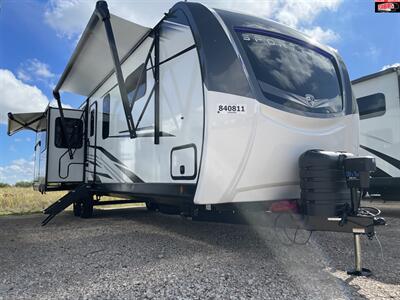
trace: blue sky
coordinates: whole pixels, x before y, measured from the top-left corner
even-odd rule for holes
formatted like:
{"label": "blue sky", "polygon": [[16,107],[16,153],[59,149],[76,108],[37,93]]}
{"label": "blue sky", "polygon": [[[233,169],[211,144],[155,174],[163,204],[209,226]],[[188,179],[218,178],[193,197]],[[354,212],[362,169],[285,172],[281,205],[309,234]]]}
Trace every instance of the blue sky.
{"label": "blue sky", "polygon": [[[64,0],[35,1],[31,0],[1,0],[0,20],[0,181],[14,182],[18,180],[30,180],[32,176],[34,134],[30,132],[21,132],[9,138],[6,133],[5,115],[9,111],[40,110],[47,101],[53,101],[51,91],[67,63],[81,32],[86,24],[94,7],[94,1]],[[305,32],[337,49],[347,65],[352,79],[381,70],[385,66],[400,62],[399,42],[400,38],[400,14],[374,14],[374,0],[305,0],[297,1],[271,0],[267,1],[257,0],[228,1],[222,0],[206,0],[207,5],[243,11],[263,17],[268,17],[287,24]],[[149,26],[155,23],[174,2],[169,0],[159,1],[154,0],[142,1],[111,0],[109,3],[111,11],[118,15]],[[83,101],[83,97],[67,94],[62,96],[65,104],[76,107]]]}

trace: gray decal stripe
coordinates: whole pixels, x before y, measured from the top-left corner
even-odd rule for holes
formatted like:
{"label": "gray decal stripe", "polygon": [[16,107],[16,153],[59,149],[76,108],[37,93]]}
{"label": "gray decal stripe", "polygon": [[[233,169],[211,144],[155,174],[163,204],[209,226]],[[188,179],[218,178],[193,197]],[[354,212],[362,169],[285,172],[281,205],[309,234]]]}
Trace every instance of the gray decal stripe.
{"label": "gray decal stripe", "polygon": [[[112,169],[102,157],[103,156],[96,156],[96,166],[100,167],[101,168],[105,168],[111,175],[115,177],[115,180],[120,180],[123,178],[120,176],[113,170]],[[94,155],[90,155],[89,153],[88,157],[94,159]],[[89,160],[88,161],[93,164],[93,162]],[[94,148],[94,146],[91,147]],[[88,172],[90,172],[89,170]],[[113,177],[112,179],[114,179]]]}
{"label": "gray decal stripe", "polygon": [[[104,173],[98,172],[95,173],[97,177],[97,175],[111,179],[114,179],[109,175]],[[89,173],[94,174],[94,172],[92,171],[86,171]]]}
{"label": "gray decal stripe", "polygon": [[97,182],[102,183],[102,182],[99,176],[97,175],[99,174],[95,174],[95,182]]}
{"label": "gray decal stripe", "polygon": [[113,170],[113,168],[109,165],[108,164],[102,156],[100,156],[99,155],[98,160],[102,162],[104,169],[110,173],[114,178],[112,179],[116,180],[123,181],[123,177],[117,172]]}
{"label": "gray decal stripe", "polygon": [[130,170],[125,167],[116,164],[116,165],[130,180],[134,183],[144,183],[144,181]]}
{"label": "gray decal stripe", "polygon": [[99,164],[96,162],[90,160],[86,160],[89,161],[87,162],[91,164],[99,167]]}
{"label": "gray decal stripe", "polygon": [[124,165],[123,162],[122,162],[117,158],[109,152],[102,147],[100,146],[91,146],[89,147],[94,148],[99,150],[108,158],[112,161],[118,163],[122,165]]}
{"label": "gray decal stripe", "polygon": [[361,148],[373,154],[378,157],[387,162],[393,166],[399,169],[400,169],[400,161],[394,158],[380,152],[370,148],[363,145],[360,145]]}
{"label": "gray decal stripe", "polygon": [[375,177],[393,177],[381,169],[380,168],[376,168],[376,171],[372,173],[372,176]]}
{"label": "gray decal stripe", "polygon": [[[97,146],[96,149],[100,150],[104,155],[112,161],[116,163],[115,166],[117,166],[127,177],[131,179],[132,182],[137,183],[144,183],[144,181],[138,176],[126,167],[123,162],[120,161],[120,160],[110,153],[105,149],[103,147]],[[89,146],[92,147],[94,146]]]}

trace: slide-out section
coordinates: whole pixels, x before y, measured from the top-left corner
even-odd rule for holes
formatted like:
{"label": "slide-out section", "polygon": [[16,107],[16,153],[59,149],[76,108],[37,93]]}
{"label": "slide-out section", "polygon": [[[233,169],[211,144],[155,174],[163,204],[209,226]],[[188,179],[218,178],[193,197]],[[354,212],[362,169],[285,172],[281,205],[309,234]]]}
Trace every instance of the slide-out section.
{"label": "slide-out section", "polygon": [[[62,118],[58,109],[50,107],[43,112],[18,113],[18,114],[8,113],[8,135],[12,135],[17,132],[24,129],[32,130],[36,132],[36,140],[34,150],[34,188],[40,191],[70,189],[75,187],[84,181],[84,164],[85,142],[85,114],[84,110],[64,109],[64,114],[65,134],[63,131]],[[68,149],[69,145],[72,151],[70,156]]]}

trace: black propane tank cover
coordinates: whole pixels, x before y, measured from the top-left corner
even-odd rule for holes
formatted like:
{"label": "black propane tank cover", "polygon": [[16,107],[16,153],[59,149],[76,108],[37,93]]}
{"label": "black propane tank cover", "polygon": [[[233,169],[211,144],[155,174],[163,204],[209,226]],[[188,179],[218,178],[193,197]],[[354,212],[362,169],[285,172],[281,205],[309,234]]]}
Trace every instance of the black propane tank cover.
{"label": "black propane tank cover", "polygon": [[350,190],[347,185],[344,163],[345,159],[355,155],[347,152],[338,152],[319,150],[309,150],[302,154],[299,159],[301,196],[300,205],[302,213],[306,215],[334,217],[335,216],[340,216],[348,210],[351,205],[351,195]]}

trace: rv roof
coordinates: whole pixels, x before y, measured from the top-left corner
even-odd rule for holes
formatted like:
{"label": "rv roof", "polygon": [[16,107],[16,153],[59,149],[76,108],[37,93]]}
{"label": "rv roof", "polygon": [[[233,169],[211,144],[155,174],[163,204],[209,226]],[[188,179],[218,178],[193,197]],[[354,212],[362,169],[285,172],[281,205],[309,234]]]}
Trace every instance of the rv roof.
{"label": "rv roof", "polygon": [[[92,92],[105,77],[113,71],[113,63],[103,23],[99,19],[97,15],[93,14],[80,39],[77,46],[64,71],[55,89],[57,91],[67,91],[85,96],[89,96]],[[150,28],[139,25],[121,18],[114,15],[110,15],[110,19],[115,37],[119,57],[123,62],[129,54],[131,50],[150,32]]]}
{"label": "rv roof", "polygon": [[400,72],[400,68],[398,67],[391,67],[384,70],[371,74],[355,79],[350,83],[355,84],[371,79],[387,74],[398,71]]}

